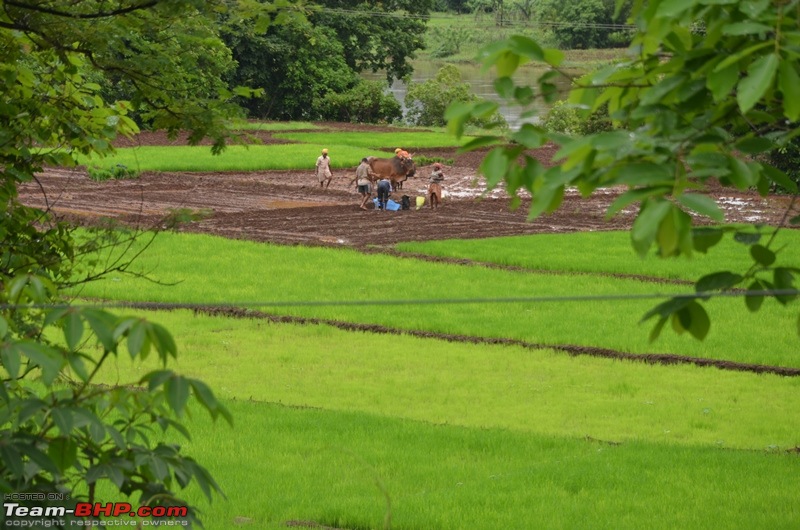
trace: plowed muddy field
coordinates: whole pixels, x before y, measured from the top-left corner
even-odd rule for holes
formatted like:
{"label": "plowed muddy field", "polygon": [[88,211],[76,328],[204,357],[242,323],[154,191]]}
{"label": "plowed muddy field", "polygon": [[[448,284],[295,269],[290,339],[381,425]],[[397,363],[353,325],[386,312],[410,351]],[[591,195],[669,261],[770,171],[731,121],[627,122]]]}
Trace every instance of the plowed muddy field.
{"label": "plowed muddy field", "polygon": [[[137,179],[94,182],[83,169],[49,169],[19,190],[23,203],[51,210],[60,218],[83,224],[99,223],[109,219],[143,228],[163,228],[167,218],[177,210],[199,214],[197,220],[180,225],[180,230],[279,244],[298,245],[347,246],[371,252],[393,252],[390,246],[401,241],[420,241],[453,238],[483,238],[506,235],[624,229],[630,228],[636,210],[627,208],[611,219],[604,218],[607,206],[624,190],[608,191],[583,199],[575,190],[567,192],[560,210],[530,221],[526,218],[530,199],[523,198],[520,208],[512,209],[510,197],[500,188],[489,191],[477,170],[486,152],[457,153],[455,149],[419,149],[403,146],[416,154],[453,161],[445,167],[444,206],[435,210],[413,207],[416,197],[424,195],[431,166],[420,167],[416,178],[410,179],[391,197],[399,202],[403,194],[411,197],[412,209],[393,212],[359,208],[360,198],[351,182],[356,168],[336,169],[329,189],[321,189],[313,174],[314,160],[309,160],[308,171],[268,171],[245,173],[144,173]],[[718,187],[708,193],[722,205],[727,221],[778,224],[787,214],[789,198],[777,195],[763,198],[755,193],[734,193]],[[636,355],[599,348],[547,344],[572,355],[589,355],[661,364],[687,363],[733,370],[800,376],[799,369],[753,365],[672,355]],[[417,333],[379,326],[265,315],[207,306],[203,312],[307,323],[320,323],[374,333]],[[185,139],[170,141],[162,134],[145,133],[119,146],[185,144]],[[502,339],[494,341],[479,338],[436,334],[439,339],[464,342],[504,342],[535,348],[546,346]],[[551,166],[555,148],[545,147],[530,153],[544,164]],[[342,124],[320,124],[331,128],[385,131],[398,129]],[[278,142],[268,133],[259,133],[262,143]],[[654,278],[638,278],[651,281],[665,281]],[[795,206],[792,216],[800,213]]]}
{"label": "plowed muddy field", "polygon": [[[431,166],[421,166],[416,177],[409,180],[391,197],[399,202],[402,195],[409,195],[413,208],[394,212],[359,209],[360,198],[351,182],[355,168],[333,170],[334,176],[329,189],[321,189],[313,174],[314,160],[309,160],[309,169],[304,171],[269,171],[246,173],[143,173],[138,179],[95,182],[88,177],[85,170],[50,169],[40,175],[37,182],[22,187],[20,194],[26,204],[50,209],[64,218],[87,223],[109,218],[144,227],[159,226],[166,215],[179,210],[189,210],[201,214],[202,219],[184,225],[181,230],[215,234],[227,237],[287,244],[365,246],[386,246],[402,241],[417,241],[452,238],[481,238],[504,235],[619,229],[629,228],[635,210],[629,209],[609,220],[604,215],[606,207],[618,194],[606,191],[584,199],[575,191],[569,191],[559,211],[529,221],[527,217],[528,201],[524,198],[520,207],[514,210],[507,194],[500,188],[488,191],[477,169],[486,152],[458,154],[455,149],[416,149],[412,146],[403,146],[418,155],[454,160],[445,169],[443,207],[432,211],[427,204],[418,210],[414,206],[416,197],[424,195]],[[777,223],[785,212],[787,198],[779,196],[763,198],[754,193],[732,193],[718,189],[710,193],[720,201],[729,221]],[[182,138],[171,142],[161,133],[143,133],[133,141],[121,142],[119,146],[182,144]],[[546,165],[552,164],[554,147],[545,147],[530,153]],[[337,128],[384,131],[397,129],[336,124]],[[262,143],[276,142],[269,133],[259,133]]]}

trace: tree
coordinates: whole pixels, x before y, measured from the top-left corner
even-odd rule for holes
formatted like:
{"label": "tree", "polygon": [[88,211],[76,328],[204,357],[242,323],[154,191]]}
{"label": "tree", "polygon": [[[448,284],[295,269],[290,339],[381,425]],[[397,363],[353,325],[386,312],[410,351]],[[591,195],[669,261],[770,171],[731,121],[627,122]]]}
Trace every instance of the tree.
{"label": "tree", "polygon": [[328,93],[322,101],[318,111],[323,120],[340,121],[356,123],[373,123],[384,122],[391,123],[402,118],[402,110],[400,104],[393,95],[385,91],[383,82],[377,81],[360,80],[352,89],[342,93]]}
{"label": "tree", "polygon": [[[34,180],[45,165],[75,165],[78,156],[107,154],[116,135],[136,133],[132,112],[172,134],[185,129],[192,144],[211,136],[215,153],[223,149],[230,135],[225,123],[241,113],[218,78],[226,61],[209,60],[209,55],[227,56],[216,27],[219,15],[227,10],[229,17],[259,17],[264,24],[277,12],[274,5],[251,1],[136,0],[65,2],[54,0],[29,1],[0,1],[0,94],[0,205],[0,380],[0,490],[17,493],[71,494],[70,502],[54,501],[61,507],[80,500],[95,502],[98,483],[109,482],[122,496],[135,496],[141,505],[182,505],[175,491],[195,482],[209,497],[220,489],[205,469],[174,445],[152,442],[152,431],[175,431],[189,436],[182,421],[191,397],[214,417],[231,418],[204,383],[167,370],[167,361],[177,354],[175,342],[164,327],[137,316],[118,316],[103,309],[71,305],[63,289],[105,273],[78,259],[86,252],[107,252],[104,240],[77,240],[73,229],[46,212],[25,207],[18,202],[17,184]],[[127,385],[105,387],[96,385],[98,369],[126,351],[133,359],[144,359],[153,351],[164,366]],[[101,83],[111,78],[123,85],[130,101],[103,100]],[[104,269],[125,271],[130,259],[122,255]],[[191,89],[202,80],[204,89]]]}
{"label": "tree", "polygon": [[263,91],[260,96],[253,98],[243,98],[241,104],[248,109],[250,117],[284,120],[299,119],[319,119],[319,109],[322,101],[328,94],[345,92],[357,83],[357,76],[344,61],[344,52],[342,44],[330,28],[312,25],[303,21],[294,20],[281,25],[272,27],[265,33],[258,32],[253,22],[239,24],[226,31],[225,37],[238,64],[237,70],[229,77],[230,84],[256,87]]}
{"label": "tree", "polygon": [[507,21],[504,0],[468,0],[467,5],[472,12],[474,12],[476,17],[481,14],[492,12],[494,14],[496,25],[503,26]]}
{"label": "tree", "polygon": [[[445,111],[450,103],[475,101],[477,97],[471,91],[469,84],[463,82],[461,74],[454,65],[445,65],[439,70],[434,78],[419,84],[410,84],[406,92],[407,118],[410,123],[421,126],[442,126],[446,125],[445,116]],[[470,121],[471,125],[483,126],[491,122],[506,125],[499,113],[495,112],[484,118],[476,118]]]}
{"label": "tree", "polygon": [[326,0],[305,20],[296,19],[270,29],[266,34],[253,22],[231,22],[224,36],[238,66],[228,79],[230,83],[263,89],[261,97],[241,101],[251,117],[278,119],[323,119],[328,112],[322,105],[324,100],[338,94],[344,95],[361,89],[358,72],[385,69],[388,81],[408,75],[414,70],[408,61],[416,51],[424,47],[423,36],[427,27],[423,17],[429,12],[432,0],[417,1],[405,0],[357,2],[350,0]]}
{"label": "tree", "polygon": [[540,17],[552,24],[552,30],[560,48],[565,49],[583,49],[606,48],[629,44],[629,40],[619,39],[624,26],[621,22],[625,20],[630,10],[630,1],[624,2],[622,11],[616,14],[614,0],[545,0],[538,9]]}
{"label": "tree", "polygon": [[385,70],[388,84],[395,79],[401,79],[411,74],[413,69],[408,60],[414,57],[415,52],[425,47],[424,36],[426,29],[426,18],[433,5],[433,0],[320,0],[319,4],[324,8],[309,18],[314,24],[333,28],[344,47],[344,59],[354,72]]}
{"label": "tree", "polygon": [[[663,257],[704,253],[728,235],[745,245],[754,263],[747,271],[719,271],[696,280],[695,295],[676,297],[657,306],[643,317],[656,320],[650,338],[656,338],[668,322],[679,333],[687,331],[700,340],[709,332],[710,320],[702,302],[720,292],[744,288],[750,290],[744,301],[755,312],[767,297],[786,305],[796,298],[795,279],[800,272],[797,266],[776,266],[775,229],[729,226],[695,227],[692,216],[699,214],[721,224],[724,216],[716,203],[701,191],[711,179],[742,190],[754,187],[765,195],[774,183],[797,194],[797,185],[781,170],[761,160],[764,154],[791,144],[800,134],[800,85],[798,3],[742,2],[719,4],[691,0],[683,1],[660,0],[633,5],[632,20],[638,28],[627,59],[577,79],[569,101],[587,114],[607,105],[615,130],[575,137],[552,134],[529,122],[507,138],[500,134],[476,139],[471,146],[495,145],[480,166],[492,186],[504,180],[512,195],[523,188],[533,193],[532,216],[558,208],[566,186],[576,186],[585,196],[601,188],[622,186],[628,189],[609,206],[608,216],[637,203],[640,209],[631,230],[632,247],[642,256],[654,249]],[[518,105],[528,105],[537,94],[551,103],[558,95],[551,80],[560,74],[561,52],[542,48],[529,38],[513,37],[485,49],[484,61],[497,67],[496,89],[503,98]],[[468,120],[494,111],[495,103],[455,104],[448,109],[449,128],[460,136]],[[536,87],[516,86],[510,77],[522,61],[537,60],[553,67],[540,76]],[[560,145],[559,166],[546,170],[524,151],[540,147],[550,140]]]}

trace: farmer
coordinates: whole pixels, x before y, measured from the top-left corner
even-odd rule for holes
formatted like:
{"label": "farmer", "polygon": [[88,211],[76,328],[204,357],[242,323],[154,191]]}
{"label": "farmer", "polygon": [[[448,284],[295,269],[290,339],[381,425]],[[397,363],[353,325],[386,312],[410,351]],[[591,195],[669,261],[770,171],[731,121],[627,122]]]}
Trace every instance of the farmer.
{"label": "farmer", "polygon": [[366,204],[371,196],[371,180],[377,177],[371,170],[367,157],[361,159],[360,165],[356,168],[356,177],[350,182],[356,181],[357,190],[362,196],[362,201],[359,207],[363,210],[367,210]]}
{"label": "farmer", "polygon": [[395,154],[398,158],[405,159],[410,159],[411,155],[406,151],[401,148],[396,148],[395,153]]}
{"label": "farmer", "polygon": [[433,171],[429,179],[428,195],[431,209],[438,208],[441,203],[442,191],[441,183],[445,178],[442,169],[442,165],[438,162],[433,165]]}
{"label": "farmer", "polygon": [[377,184],[377,188],[378,208],[384,210],[388,201],[392,188],[391,181],[386,177],[380,179]]}
{"label": "farmer", "polygon": [[316,162],[316,175],[322,189],[324,183],[324,188],[327,189],[332,179],[332,174],[330,168],[330,159],[328,156],[328,149],[323,149]]}

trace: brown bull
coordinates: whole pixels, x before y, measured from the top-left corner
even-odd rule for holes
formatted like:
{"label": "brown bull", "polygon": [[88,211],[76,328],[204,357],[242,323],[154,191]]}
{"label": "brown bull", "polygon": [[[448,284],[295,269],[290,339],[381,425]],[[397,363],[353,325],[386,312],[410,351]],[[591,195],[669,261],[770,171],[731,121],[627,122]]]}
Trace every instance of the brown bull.
{"label": "brown bull", "polygon": [[400,157],[386,158],[368,157],[368,163],[372,171],[376,176],[376,178],[388,178],[392,183],[393,190],[402,189],[402,183],[409,177],[413,177],[416,172],[416,166],[413,160],[409,158],[398,158]]}

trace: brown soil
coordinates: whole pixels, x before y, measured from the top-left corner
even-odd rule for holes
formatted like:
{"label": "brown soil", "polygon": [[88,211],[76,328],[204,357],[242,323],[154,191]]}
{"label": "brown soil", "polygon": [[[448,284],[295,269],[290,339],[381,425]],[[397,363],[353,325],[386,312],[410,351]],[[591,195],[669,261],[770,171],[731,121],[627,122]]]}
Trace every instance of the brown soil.
{"label": "brown soil", "polygon": [[[144,173],[137,179],[93,182],[83,170],[48,169],[33,182],[19,188],[23,203],[52,210],[62,218],[86,224],[109,218],[144,228],[159,227],[170,212],[183,209],[208,213],[206,218],[181,226],[181,230],[279,244],[353,247],[367,252],[397,252],[388,247],[398,242],[459,238],[482,238],[506,235],[621,229],[629,228],[636,212],[630,207],[608,221],[605,217],[606,208],[619,192],[603,192],[584,199],[574,190],[567,193],[559,210],[531,221],[527,220],[528,198],[514,211],[509,196],[500,188],[488,192],[477,170],[486,151],[458,154],[455,149],[416,149],[412,146],[403,146],[417,156],[436,157],[454,161],[445,167],[444,202],[440,209],[414,208],[415,197],[424,195],[430,166],[420,167],[417,178],[407,180],[403,189],[392,195],[398,201],[403,194],[411,196],[412,209],[393,212],[359,210],[360,197],[350,183],[355,168],[336,171],[329,189],[321,189],[313,176],[313,159],[307,171],[268,171],[248,173]],[[717,186],[708,193],[720,203],[728,222],[756,222],[777,225],[785,215],[790,200],[783,196],[761,197],[755,193],[730,192]],[[546,345],[573,355],[591,355],[663,364],[686,363],[736,370],[800,375],[800,370],[664,355],[634,355],[608,350],[567,345]],[[170,140],[160,133],[142,133],[133,141],[121,141],[119,145],[185,145],[185,137]],[[551,165],[555,147],[547,146],[529,153],[545,165]],[[327,324],[382,333],[401,333],[397,330],[326,321]],[[337,129],[392,131],[396,128],[335,123]],[[486,342],[487,339],[439,334],[441,340]],[[268,132],[255,135],[263,143],[278,142]],[[543,347],[536,344],[521,344],[530,347]],[[214,313],[220,308],[204,308]],[[509,343],[501,338],[492,342]],[[472,264],[467,259],[457,263]]]}
{"label": "brown soil", "polygon": [[[455,149],[416,149],[412,146],[404,146],[418,156],[439,157],[454,162],[445,167],[444,202],[440,209],[432,210],[426,205],[418,211],[414,206],[416,196],[425,196],[426,180],[432,169],[428,166],[419,167],[418,176],[405,182],[404,189],[394,193],[393,198],[399,202],[401,195],[411,196],[412,209],[393,212],[358,209],[360,197],[350,183],[355,169],[336,170],[329,189],[320,189],[311,169],[304,171],[268,171],[248,173],[144,173],[137,179],[93,182],[83,170],[50,169],[39,176],[36,183],[21,186],[20,195],[26,204],[50,208],[64,218],[90,222],[107,217],[144,227],[157,226],[170,211],[185,209],[208,212],[209,217],[184,226],[182,230],[282,244],[335,245],[358,247],[391,245],[398,242],[453,238],[481,238],[502,235],[620,229],[629,228],[635,211],[628,208],[610,220],[605,219],[605,209],[618,193],[605,191],[583,199],[576,191],[568,192],[560,209],[531,221],[526,220],[529,200],[523,197],[520,208],[512,210],[508,195],[500,188],[487,192],[477,169],[486,151],[458,154]],[[711,194],[719,199],[729,221],[779,222],[788,200],[780,196],[763,198],[754,193],[732,193],[718,189]],[[120,145],[185,145],[185,138],[170,140],[162,133],[142,133],[133,141],[120,141]],[[551,165],[555,147],[547,146],[529,153],[546,165]],[[398,130],[385,127],[344,124],[335,124],[339,128],[370,130]],[[269,133],[261,132],[256,135],[264,143],[277,141]]]}

